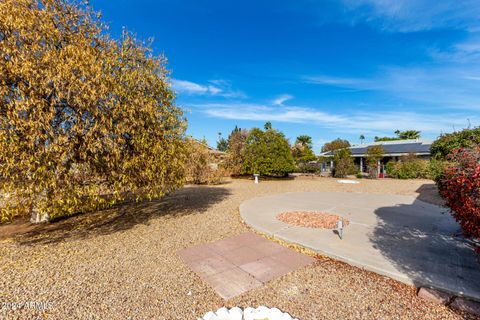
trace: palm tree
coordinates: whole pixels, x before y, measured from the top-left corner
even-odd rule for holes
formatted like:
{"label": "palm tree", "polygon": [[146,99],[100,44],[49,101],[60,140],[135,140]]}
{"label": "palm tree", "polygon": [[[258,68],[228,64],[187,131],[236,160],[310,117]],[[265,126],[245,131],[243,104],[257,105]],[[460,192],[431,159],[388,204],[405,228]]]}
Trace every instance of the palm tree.
{"label": "palm tree", "polygon": [[421,135],[420,136],[421,131],[413,130],[408,130],[404,131],[396,130],[395,132],[401,140],[402,139],[419,139]]}
{"label": "palm tree", "polygon": [[362,145],[365,139],[365,137],[362,133],[359,138],[361,143]]}
{"label": "palm tree", "polygon": [[306,135],[299,135],[296,140],[296,144],[299,144],[310,149],[312,148],[312,139],[310,136]]}

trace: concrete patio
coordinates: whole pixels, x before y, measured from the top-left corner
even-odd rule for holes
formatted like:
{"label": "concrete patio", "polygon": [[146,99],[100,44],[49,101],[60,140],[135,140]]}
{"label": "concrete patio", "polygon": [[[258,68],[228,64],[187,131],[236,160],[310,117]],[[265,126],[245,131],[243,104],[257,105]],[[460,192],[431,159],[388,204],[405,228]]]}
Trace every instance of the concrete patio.
{"label": "concrete patio", "polygon": [[[241,204],[240,211],[243,220],[254,229],[286,241],[304,246],[325,255],[418,287],[423,286],[435,288],[457,295],[480,301],[480,265],[472,247],[468,245],[460,235],[460,228],[445,208],[427,203],[410,196],[357,193],[301,192],[303,193],[285,193],[248,200]],[[307,228],[288,225],[275,219],[279,213],[298,210],[311,211],[324,211],[346,217],[351,223],[344,229],[343,241],[333,230]]]}

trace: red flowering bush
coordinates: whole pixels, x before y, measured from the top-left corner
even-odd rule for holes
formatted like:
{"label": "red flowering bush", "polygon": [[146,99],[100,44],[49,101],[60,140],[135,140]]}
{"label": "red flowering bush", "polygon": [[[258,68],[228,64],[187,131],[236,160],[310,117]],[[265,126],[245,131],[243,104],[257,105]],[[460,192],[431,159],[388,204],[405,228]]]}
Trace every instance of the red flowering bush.
{"label": "red flowering bush", "polygon": [[451,161],[445,170],[444,176],[439,185],[441,194],[444,198],[448,207],[452,210],[454,218],[458,221],[465,235],[480,239],[480,145],[472,149],[454,149],[450,155]]}

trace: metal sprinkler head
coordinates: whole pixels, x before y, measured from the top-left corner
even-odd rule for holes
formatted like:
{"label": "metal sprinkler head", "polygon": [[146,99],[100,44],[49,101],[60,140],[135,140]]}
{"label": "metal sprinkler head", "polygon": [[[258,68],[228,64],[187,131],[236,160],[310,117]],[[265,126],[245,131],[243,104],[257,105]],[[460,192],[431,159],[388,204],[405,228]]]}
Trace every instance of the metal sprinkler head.
{"label": "metal sprinkler head", "polygon": [[343,221],[344,220],[341,219],[337,220],[336,224],[336,228],[339,235],[340,239],[343,239],[343,230],[344,224],[343,226]]}

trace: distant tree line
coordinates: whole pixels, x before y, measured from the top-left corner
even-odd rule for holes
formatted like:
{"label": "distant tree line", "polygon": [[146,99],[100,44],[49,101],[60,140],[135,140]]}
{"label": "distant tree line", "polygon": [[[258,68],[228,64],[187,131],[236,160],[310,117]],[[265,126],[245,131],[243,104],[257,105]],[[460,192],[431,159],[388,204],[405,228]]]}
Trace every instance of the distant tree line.
{"label": "distant tree line", "polygon": [[[396,137],[381,137],[375,136],[374,139],[375,142],[386,141],[402,140],[411,139],[418,139],[422,136],[420,131],[413,130],[409,130],[403,131],[397,130],[394,132],[396,135]],[[362,139],[363,134],[360,138],[362,141]]]}

